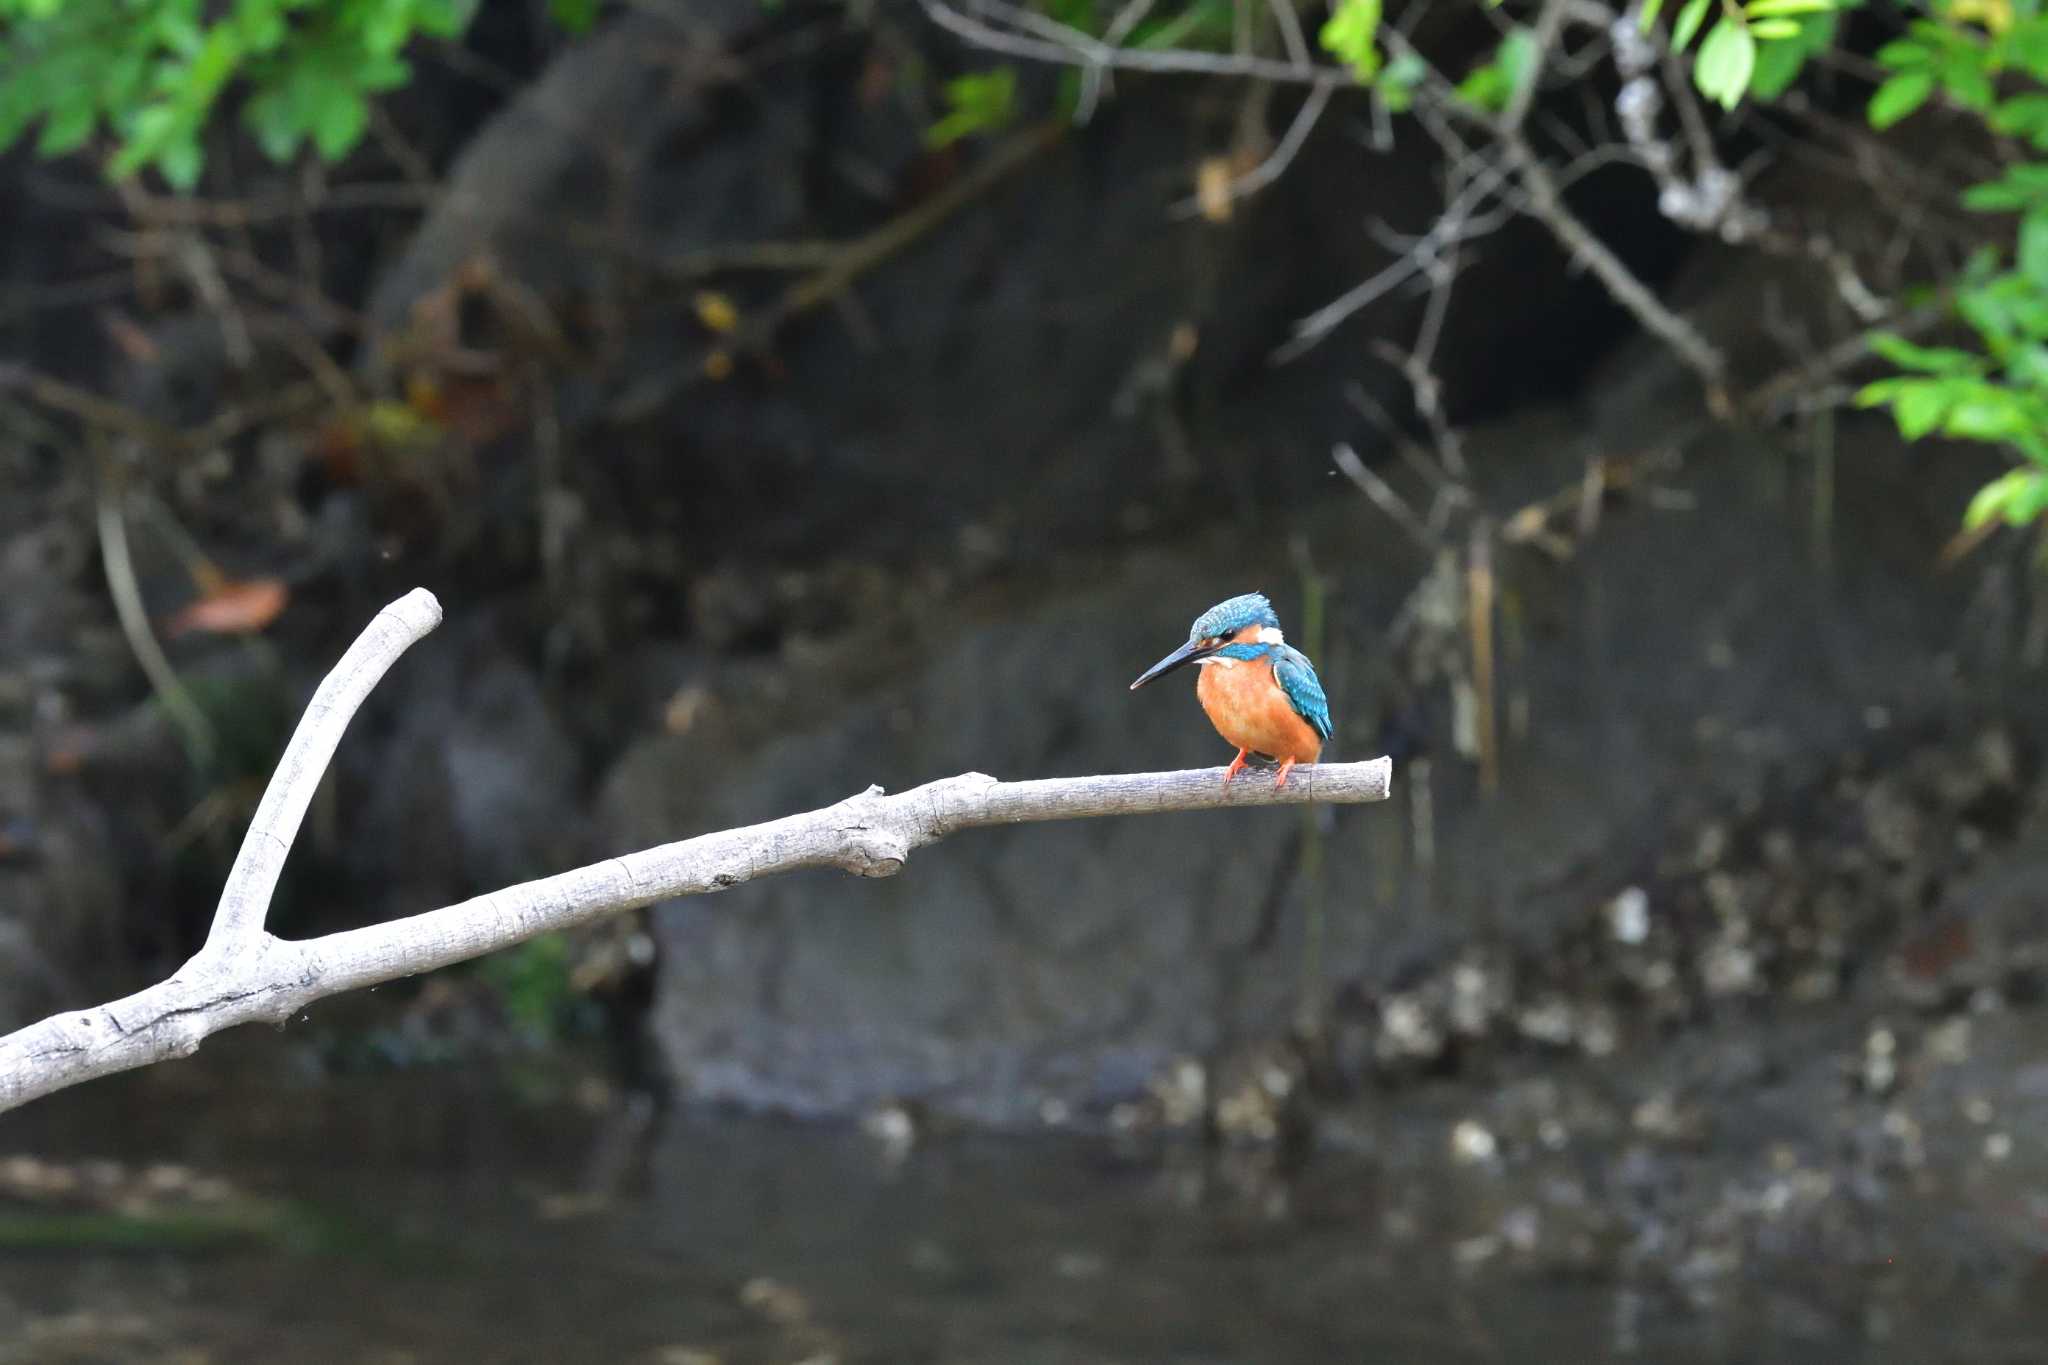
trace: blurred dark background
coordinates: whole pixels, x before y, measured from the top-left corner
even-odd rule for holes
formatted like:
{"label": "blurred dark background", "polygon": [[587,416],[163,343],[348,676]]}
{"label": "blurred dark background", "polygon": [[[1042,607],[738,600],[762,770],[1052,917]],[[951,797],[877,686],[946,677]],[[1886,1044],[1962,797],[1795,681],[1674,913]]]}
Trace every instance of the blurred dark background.
{"label": "blurred dark background", "polygon": [[[274,167],[223,127],[196,196],[108,185],[91,158],[0,157],[0,1020],[10,1027],[157,981],[197,948],[261,785],[312,687],[384,602],[425,585],[447,612],[356,718],[287,869],[269,927],[295,938],[415,912],[615,853],[973,770],[1013,779],[1215,764],[1229,757],[1181,685],[1125,690],[1216,599],[1263,589],[1330,690],[1339,758],[1396,757],[1396,797],[1381,806],[1153,816],[962,833],[881,883],[804,873],[615,920],[209,1042],[199,1056],[38,1101],[0,1125],[0,1360],[1086,1361],[2040,1359],[2048,1061],[2038,1026],[2048,928],[2048,812],[2037,788],[2048,599],[2017,536],[1946,556],[1985,456],[1900,439],[1810,361],[1856,333],[1827,271],[1683,232],[1630,165],[1575,174],[1567,201],[1638,278],[1728,357],[1732,415],[1532,218],[1515,217],[1280,360],[1297,321],[1410,252],[1445,209],[1440,148],[1336,101],[1273,183],[1219,211],[1177,209],[1247,120],[1240,87],[1124,75],[1084,127],[1026,122],[932,149],[933,83],[988,61],[914,8],[709,2],[625,8],[573,39],[528,6],[485,7],[463,40],[427,45],[346,161]],[[1758,201],[1906,277],[1913,265],[1870,224],[1855,162],[1766,121],[1730,131]],[[142,666],[124,595],[162,645],[181,708]],[[1283,129],[1303,97],[1279,89],[1262,109]],[[1027,97],[1061,78],[1025,63]]]}

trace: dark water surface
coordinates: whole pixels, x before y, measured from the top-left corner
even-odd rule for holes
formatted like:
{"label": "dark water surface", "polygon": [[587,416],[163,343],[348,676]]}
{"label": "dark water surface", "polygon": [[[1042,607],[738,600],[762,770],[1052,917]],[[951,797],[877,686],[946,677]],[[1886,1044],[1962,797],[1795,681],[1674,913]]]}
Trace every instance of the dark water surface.
{"label": "dark water surface", "polygon": [[1392,1117],[1396,1139],[1367,1156],[1317,1155],[1299,1179],[1278,1178],[1266,1157],[1176,1150],[1139,1157],[1095,1139],[936,1137],[903,1149],[866,1132],[698,1114],[668,1114],[590,1081],[487,1086],[447,1072],[294,1082],[271,1065],[237,1066],[265,1045],[222,1048],[223,1058],[92,1085],[0,1120],[0,1154],[31,1153],[46,1161],[176,1162],[229,1179],[264,1211],[227,1238],[111,1249],[84,1238],[10,1236],[0,1255],[0,1362],[376,1362],[380,1365],[590,1360],[672,1365],[824,1362],[1307,1362],[2048,1360],[2048,1284],[2027,1264],[1914,1263],[1912,1247],[1869,1265],[1795,1264],[1730,1276],[1705,1303],[1606,1260],[1518,1258],[1471,1234],[1472,1211],[1500,1201],[1510,1174],[1397,1159],[1400,1125],[1415,1124],[1414,1151],[1441,1147],[1442,1113]]}

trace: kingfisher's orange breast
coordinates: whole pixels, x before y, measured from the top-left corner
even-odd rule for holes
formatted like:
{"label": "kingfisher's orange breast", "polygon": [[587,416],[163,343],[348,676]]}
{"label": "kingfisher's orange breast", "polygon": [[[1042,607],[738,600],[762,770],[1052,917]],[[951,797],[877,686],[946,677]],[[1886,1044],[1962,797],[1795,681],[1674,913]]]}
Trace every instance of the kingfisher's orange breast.
{"label": "kingfisher's orange breast", "polygon": [[1304,764],[1318,761],[1323,741],[1313,728],[1294,710],[1275,677],[1270,657],[1249,661],[1217,659],[1203,664],[1197,686],[1197,698],[1219,734],[1232,745],[1275,759],[1293,759]]}

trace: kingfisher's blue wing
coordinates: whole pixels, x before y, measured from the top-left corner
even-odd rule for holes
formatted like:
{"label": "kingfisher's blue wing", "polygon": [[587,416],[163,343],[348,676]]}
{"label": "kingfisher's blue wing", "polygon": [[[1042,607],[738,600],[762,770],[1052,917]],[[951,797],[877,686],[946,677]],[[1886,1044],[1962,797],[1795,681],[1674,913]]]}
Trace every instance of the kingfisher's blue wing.
{"label": "kingfisher's blue wing", "polygon": [[1274,661],[1274,675],[1293,708],[1325,740],[1332,738],[1333,726],[1326,696],[1312,665],[1306,656],[1290,647],[1281,647]]}

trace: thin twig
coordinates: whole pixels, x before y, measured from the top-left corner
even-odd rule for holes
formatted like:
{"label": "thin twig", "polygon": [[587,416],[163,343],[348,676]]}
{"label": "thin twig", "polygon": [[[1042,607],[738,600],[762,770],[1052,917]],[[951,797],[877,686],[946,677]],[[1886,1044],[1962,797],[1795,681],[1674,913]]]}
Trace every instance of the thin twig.
{"label": "thin twig", "polygon": [[180,444],[179,433],[133,409],[69,383],[23,366],[0,363],[0,390],[18,389],[40,405],[74,416],[93,428],[134,438],[155,449],[173,448]]}
{"label": "thin twig", "polygon": [[[1447,81],[1399,34],[1388,34],[1389,46],[1424,63],[1425,81],[1421,94],[1438,110],[1493,137],[1528,200],[1527,212],[1549,229],[1573,260],[1584,264],[1643,327],[1669,346],[1700,378],[1714,408],[1724,411],[1728,403],[1723,385],[1724,362],[1718,351],[1686,321],[1670,310],[1564,202],[1560,184],[1547,164],[1534,152],[1521,126],[1493,117],[1458,99]],[[1544,55],[1540,50],[1530,81],[1538,80]]]}
{"label": "thin twig", "polygon": [[940,0],[919,0],[923,9],[936,23],[971,42],[994,51],[1071,66],[1121,69],[1164,74],[1191,74],[1268,80],[1286,84],[1343,86],[1357,83],[1349,70],[1321,63],[1304,67],[1285,61],[1248,55],[1217,54],[1181,49],[1152,50],[1117,48],[1069,28],[1059,40],[1033,37],[1001,29],[949,7]]}
{"label": "thin twig", "polygon": [[1298,16],[1293,7],[1292,0],[1268,0],[1268,7],[1280,32],[1289,61],[1298,68],[1305,69],[1311,67],[1312,57],[1305,40]]}
{"label": "thin twig", "polygon": [[[1272,153],[1250,171],[1234,180],[1225,189],[1224,198],[1228,200],[1242,199],[1264,188],[1282,175],[1294,159],[1327,106],[1334,87],[1318,86],[1311,89],[1286,132]],[[1198,194],[1180,202],[1169,208],[1169,216],[1178,219],[1192,217],[1203,210],[1203,199]]]}
{"label": "thin twig", "polygon": [[[837,246],[821,269],[792,283],[772,305],[747,320],[726,348],[743,352],[763,352],[785,324],[839,298],[861,276],[902,252],[1032,159],[1057,144],[1066,131],[1063,121],[1050,120],[1015,134],[943,190],[863,236]],[[690,363],[663,371],[636,385],[613,403],[609,416],[622,423],[641,420],[658,410],[702,369],[694,358]]]}
{"label": "thin twig", "polygon": [[1340,443],[1333,447],[1332,459],[1336,467],[1426,552],[1434,553],[1438,547],[1437,538],[1403,498],[1382,478],[1365,464],[1348,444]]}
{"label": "thin twig", "polygon": [[[1110,87],[1109,69],[1101,64],[1084,67],[1081,87],[1074,115],[1076,126],[1087,126],[1102,96]],[[1102,40],[1110,47],[1117,48],[1153,8],[1157,0],[1130,0],[1105,29]]]}
{"label": "thin twig", "polygon": [[1568,0],[1545,0],[1532,32],[1535,56],[1510,95],[1509,102],[1498,119],[1498,131],[1517,132],[1523,127],[1547,68],[1554,57],[1567,10]]}
{"label": "thin twig", "polygon": [[[163,708],[183,736],[190,760],[203,769],[213,755],[216,743],[213,728],[177,674],[152,631],[133,565],[122,506],[124,478],[118,456],[103,453],[99,463],[96,493],[98,536],[105,575],[123,636]],[[102,436],[91,438],[104,451]]]}
{"label": "thin twig", "polygon": [[1405,434],[1382,403],[1356,381],[1347,381],[1344,394],[1348,403],[1388,438],[1405,461],[1428,482],[1438,499],[1459,502],[1469,498],[1469,492],[1462,483],[1452,478],[1422,445]]}
{"label": "thin twig", "polygon": [[1614,297],[1647,330],[1664,342],[1700,379],[1712,407],[1725,410],[1727,402],[1723,381],[1725,365],[1720,353],[1692,325],[1665,306],[1596,233],[1567,206],[1550,172],[1519,132],[1504,133],[1499,142],[1530,198],[1530,213],[1543,223],[1573,259],[1586,265]]}
{"label": "thin twig", "polygon": [[1495,662],[1495,604],[1497,585],[1493,569],[1492,528],[1483,518],[1473,525],[1466,568],[1466,602],[1471,661],[1471,678],[1476,712],[1475,738],[1478,751],[1481,790],[1489,799],[1498,792],[1500,753],[1497,732],[1497,676]]}

